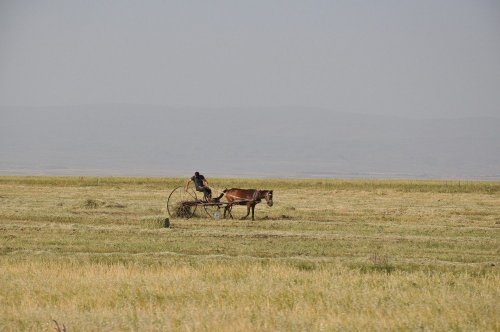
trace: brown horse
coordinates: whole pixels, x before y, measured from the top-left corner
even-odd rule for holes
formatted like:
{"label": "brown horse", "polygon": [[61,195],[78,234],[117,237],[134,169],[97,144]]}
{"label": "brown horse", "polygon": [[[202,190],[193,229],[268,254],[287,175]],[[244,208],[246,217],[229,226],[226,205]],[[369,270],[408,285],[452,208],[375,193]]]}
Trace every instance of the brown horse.
{"label": "brown horse", "polygon": [[232,219],[231,213],[232,205],[234,204],[241,205],[247,205],[247,212],[246,216],[241,219],[247,218],[251,209],[252,215],[252,220],[254,220],[254,212],[256,204],[260,203],[262,199],[266,199],[267,205],[271,207],[273,204],[273,190],[267,190],[245,189],[231,188],[233,189],[227,189],[223,191],[228,202],[233,204],[228,204],[224,210],[224,219],[227,212]]}

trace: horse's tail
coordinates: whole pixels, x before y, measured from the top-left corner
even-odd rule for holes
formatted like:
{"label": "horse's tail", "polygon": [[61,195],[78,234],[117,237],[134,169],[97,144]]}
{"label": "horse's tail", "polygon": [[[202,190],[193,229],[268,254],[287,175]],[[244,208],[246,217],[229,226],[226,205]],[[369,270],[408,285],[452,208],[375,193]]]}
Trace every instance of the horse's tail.
{"label": "horse's tail", "polygon": [[216,200],[217,201],[221,199],[225,194],[228,189],[226,189],[228,188],[224,189],[220,195],[213,200]]}
{"label": "horse's tail", "polygon": [[217,202],[221,201],[220,200],[224,195],[224,193],[221,193],[220,195],[214,198],[212,198],[213,201]]}

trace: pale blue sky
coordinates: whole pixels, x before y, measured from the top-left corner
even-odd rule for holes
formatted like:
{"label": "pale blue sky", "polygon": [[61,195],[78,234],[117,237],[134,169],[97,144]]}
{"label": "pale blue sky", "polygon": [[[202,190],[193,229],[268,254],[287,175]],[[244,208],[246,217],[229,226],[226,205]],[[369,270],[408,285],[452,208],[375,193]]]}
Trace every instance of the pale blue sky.
{"label": "pale blue sky", "polygon": [[384,1],[68,1],[0,1],[0,106],[24,105],[35,106],[123,103],[164,105],[178,107],[319,107],[336,111],[375,114],[395,114],[414,117],[485,116],[500,116],[500,2],[478,0]]}

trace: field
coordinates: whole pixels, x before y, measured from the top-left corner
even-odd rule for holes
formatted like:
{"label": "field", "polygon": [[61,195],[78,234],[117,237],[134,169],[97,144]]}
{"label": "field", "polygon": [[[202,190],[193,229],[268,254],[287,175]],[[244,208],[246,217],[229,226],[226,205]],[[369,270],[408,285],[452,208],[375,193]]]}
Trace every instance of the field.
{"label": "field", "polygon": [[184,179],[152,178],[27,177],[0,177],[0,331],[53,331],[57,324],[66,326],[69,331],[136,331],[160,330],[179,331],[317,331],[409,330],[500,331],[500,182],[416,181],[390,180],[256,180],[216,179],[209,182],[216,188],[235,187],[274,189],[274,207],[258,204],[255,221],[195,219],[170,221],[170,228],[164,227],[166,200],[171,189],[185,183]]}

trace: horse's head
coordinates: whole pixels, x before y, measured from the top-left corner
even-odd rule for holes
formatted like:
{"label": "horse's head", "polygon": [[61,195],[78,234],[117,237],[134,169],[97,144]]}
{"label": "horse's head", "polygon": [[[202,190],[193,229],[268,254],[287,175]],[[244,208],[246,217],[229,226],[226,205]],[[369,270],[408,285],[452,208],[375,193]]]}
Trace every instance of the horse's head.
{"label": "horse's head", "polygon": [[269,207],[273,206],[273,190],[265,190],[261,191],[261,196],[266,200],[267,204]]}

